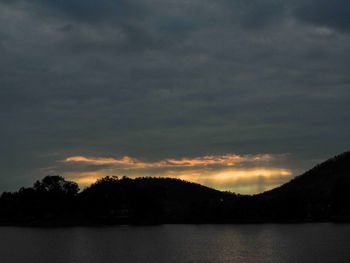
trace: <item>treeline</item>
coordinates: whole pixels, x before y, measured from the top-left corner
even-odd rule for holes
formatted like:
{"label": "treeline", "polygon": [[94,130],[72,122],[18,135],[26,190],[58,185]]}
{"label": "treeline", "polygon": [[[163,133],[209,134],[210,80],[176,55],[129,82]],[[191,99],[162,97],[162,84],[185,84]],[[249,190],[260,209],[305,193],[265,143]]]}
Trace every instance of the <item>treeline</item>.
{"label": "treeline", "polygon": [[22,188],[16,193],[3,192],[0,199],[0,223],[4,224],[45,225],[78,225],[101,224],[152,224],[156,223],[211,222],[227,219],[232,216],[229,207],[234,205],[238,197],[234,194],[217,191],[197,184],[169,178],[142,178],[132,179],[125,177],[121,178],[115,177],[104,177],[79,193],[79,186],[74,182],[66,181],[62,176],[48,176],[28,188]]}
{"label": "treeline", "polygon": [[23,187],[17,192],[12,193],[8,192],[4,192],[1,196],[0,201],[0,222],[3,224],[31,224],[54,223],[56,220],[59,225],[64,220],[71,221],[77,214],[79,186],[74,182],[66,181],[62,176],[48,176],[37,182],[32,187],[28,188]]}
{"label": "treeline", "polygon": [[133,179],[128,178],[106,177],[99,180],[87,188],[81,191],[75,182],[67,181],[61,176],[48,176],[34,183],[33,187],[23,188],[14,193],[4,192],[0,198],[0,225],[36,225],[40,226],[67,225],[129,224],[188,223],[231,223],[276,222],[337,221],[350,221],[350,153],[348,152],[331,159],[321,164],[286,184],[273,190],[258,195],[248,196],[219,191],[197,184],[170,178],[153,178],[149,177]]}

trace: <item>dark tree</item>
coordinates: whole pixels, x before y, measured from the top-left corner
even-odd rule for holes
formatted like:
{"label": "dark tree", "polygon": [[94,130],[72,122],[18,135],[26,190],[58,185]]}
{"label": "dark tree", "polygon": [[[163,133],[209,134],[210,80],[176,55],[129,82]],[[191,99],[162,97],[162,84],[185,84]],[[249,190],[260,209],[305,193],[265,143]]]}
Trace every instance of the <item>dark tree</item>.
{"label": "dark tree", "polygon": [[78,186],[75,182],[67,181],[61,176],[48,176],[37,182],[30,188],[22,188],[18,191],[13,193],[4,192],[0,198],[0,224],[43,225],[51,225],[74,224],[80,225],[93,224],[142,224],[165,223],[216,223],[261,222],[342,221],[350,222],[350,151],[323,163],[279,187],[261,194],[251,196],[237,195],[232,193],[222,192],[197,184],[176,179],[147,177],[132,179],[125,177],[105,177],[80,192]]}
{"label": "dark tree", "polygon": [[63,177],[56,175],[54,176],[47,176],[40,181],[36,181],[34,185],[34,190],[38,192],[44,192],[49,193],[60,194],[70,196],[74,196],[78,194],[79,188],[77,183],[70,181],[66,181]]}

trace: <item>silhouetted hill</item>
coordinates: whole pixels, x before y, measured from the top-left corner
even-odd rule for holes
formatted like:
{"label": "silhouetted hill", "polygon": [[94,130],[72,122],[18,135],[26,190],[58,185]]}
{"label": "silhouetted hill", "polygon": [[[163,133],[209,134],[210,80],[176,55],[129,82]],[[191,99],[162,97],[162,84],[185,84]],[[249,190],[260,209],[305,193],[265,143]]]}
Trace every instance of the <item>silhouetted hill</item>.
{"label": "silhouetted hill", "polygon": [[198,222],[215,221],[218,215],[224,215],[226,203],[232,202],[236,199],[236,195],[218,191],[201,185],[171,178],[139,178],[135,179],[123,178],[119,180],[112,177],[108,177],[98,181],[82,192],[79,196],[79,201],[82,205],[85,218],[95,219],[117,221],[130,221],[134,223],[169,222]]}
{"label": "silhouetted hill", "polygon": [[350,152],[345,152],[326,161],[318,165],[287,183],[270,191],[264,193],[257,196],[257,198],[262,200],[266,206],[266,214],[271,218],[310,220],[346,219],[350,214]]}
{"label": "silhouetted hill", "polygon": [[77,184],[66,180],[60,176],[48,176],[37,182],[30,188],[21,188],[18,192],[10,193],[6,192],[1,195],[0,202],[0,224],[15,225],[70,225],[125,224],[187,223],[220,223],[281,222],[328,221],[337,220],[350,221],[350,152],[347,152],[326,161],[278,188],[261,194],[250,196],[238,195],[231,193],[218,191],[201,185],[171,178],[153,178],[149,177],[133,179],[127,178],[105,177],[80,192]]}

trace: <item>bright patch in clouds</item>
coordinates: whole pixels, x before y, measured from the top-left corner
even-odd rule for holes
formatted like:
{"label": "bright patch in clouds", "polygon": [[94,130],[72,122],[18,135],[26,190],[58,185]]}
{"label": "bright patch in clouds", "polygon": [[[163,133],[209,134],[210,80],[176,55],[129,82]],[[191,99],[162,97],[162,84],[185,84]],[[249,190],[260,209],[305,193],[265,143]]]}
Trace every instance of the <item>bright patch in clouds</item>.
{"label": "bright patch in clouds", "polygon": [[291,179],[292,173],[289,169],[280,167],[286,157],[286,154],[276,155],[266,154],[248,155],[224,154],[226,155],[211,155],[193,158],[171,159],[166,159],[154,162],[150,162],[126,156],[119,159],[111,158],[76,156],[69,157],[59,163],[66,167],[60,173],[66,177],[83,185],[88,185],[94,182],[99,178],[106,176],[127,176],[131,177],[150,176],[161,176],[177,178],[202,184],[221,190],[228,190],[244,194],[251,194],[265,191],[278,186]]}
{"label": "bright patch in clouds", "polygon": [[82,156],[76,156],[67,158],[62,162],[73,162],[90,164],[95,165],[118,165],[125,166],[132,169],[139,168],[151,168],[174,167],[185,167],[206,166],[215,165],[230,166],[234,166],[239,163],[250,162],[269,161],[273,159],[273,156],[268,154],[258,155],[249,155],[243,156],[231,154],[225,155],[216,155],[200,157],[189,159],[183,158],[179,160],[173,159],[168,159],[162,160],[158,162],[143,162],[137,159],[126,156],[120,159],[108,158],[89,158]]}

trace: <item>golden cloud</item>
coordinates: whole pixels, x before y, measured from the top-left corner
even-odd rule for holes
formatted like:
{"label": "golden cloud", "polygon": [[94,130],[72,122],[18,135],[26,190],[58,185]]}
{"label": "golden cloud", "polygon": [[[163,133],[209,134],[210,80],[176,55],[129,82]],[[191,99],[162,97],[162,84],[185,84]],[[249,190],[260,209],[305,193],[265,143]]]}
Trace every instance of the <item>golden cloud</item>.
{"label": "golden cloud", "polygon": [[81,156],[75,156],[67,158],[62,162],[69,163],[81,163],[93,165],[118,165],[122,168],[127,169],[152,168],[175,167],[185,167],[208,166],[214,165],[227,166],[234,166],[239,163],[248,162],[264,162],[272,160],[273,156],[268,154],[254,155],[243,155],[243,156],[232,154],[227,154],[225,155],[215,155],[200,157],[193,158],[171,159],[167,159],[156,162],[144,162],[136,158],[132,158],[128,156],[124,156],[124,157],[120,159],[108,158],[92,158]]}
{"label": "golden cloud", "polygon": [[[287,155],[272,155],[268,154],[248,155],[224,154],[226,155],[210,155],[202,157],[174,159],[166,159],[154,162],[149,162],[127,156],[118,159],[112,158],[102,158],[78,156],[74,156],[67,158],[59,163],[72,164],[80,164],[64,170],[62,175],[67,178],[75,181],[81,185],[86,186],[105,176],[127,176],[132,178],[148,176],[171,177],[193,182],[215,188],[219,190],[228,190],[243,194],[251,194],[265,191],[277,186],[291,179],[292,175],[291,171],[287,169],[278,167],[277,163],[285,158]],[[90,170],[90,165],[94,166]]]}

